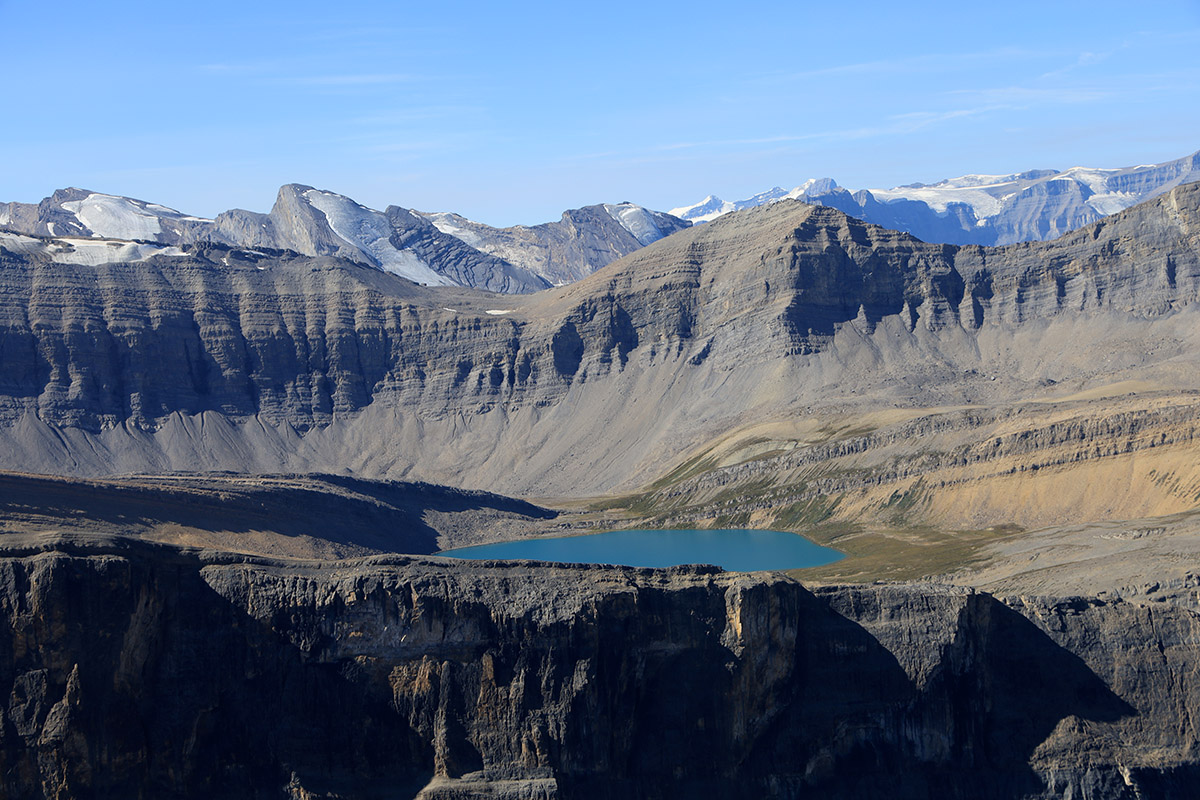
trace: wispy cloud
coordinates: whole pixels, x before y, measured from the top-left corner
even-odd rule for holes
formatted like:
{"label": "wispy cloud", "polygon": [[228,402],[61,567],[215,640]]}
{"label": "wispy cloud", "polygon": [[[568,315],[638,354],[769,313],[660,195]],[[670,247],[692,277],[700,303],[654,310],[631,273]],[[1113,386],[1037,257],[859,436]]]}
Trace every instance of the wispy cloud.
{"label": "wispy cloud", "polygon": [[759,137],[670,143],[653,148],[654,151],[667,151],[794,143],[848,138],[857,139],[916,132],[955,119],[982,114],[1002,108],[998,106],[984,106],[984,107],[937,111],[910,112],[887,117],[881,125],[807,132],[799,134],[787,134]]}
{"label": "wispy cloud", "polygon": [[973,102],[1013,108],[1052,104],[1079,104],[1101,102],[1111,99],[1114,95],[1113,90],[1090,87],[1045,87],[1010,86],[989,88],[952,90],[947,94],[969,99]]}
{"label": "wispy cloud", "polygon": [[677,142],[658,146],[652,149],[656,151],[668,151],[705,148],[784,143],[804,140],[810,138],[810,134],[802,135],[781,135],[751,138]]}
{"label": "wispy cloud", "polygon": [[481,114],[485,110],[480,106],[446,104],[442,105],[414,106],[346,119],[346,124],[355,125],[387,127],[392,126],[405,126],[415,122],[420,122]]}
{"label": "wispy cloud", "polygon": [[1110,58],[1115,51],[1111,51],[1100,53],[1086,51],[1079,54],[1074,61],[1062,67],[1042,74],[1038,80],[1046,80],[1059,78],[1079,70],[1099,64]]}
{"label": "wispy cloud", "polygon": [[968,65],[991,63],[999,61],[1029,60],[1035,58],[1045,58],[1046,54],[1018,48],[1003,48],[992,50],[969,53],[926,54],[875,60],[808,69],[769,73],[758,77],[761,82],[785,82],[824,77],[885,75],[900,72],[938,72]]}
{"label": "wispy cloud", "polygon": [[745,149],[758,153],[787,151],[786,145],[860,140],[905,135],[923,131],[953,120],[1004,110],[1004,105],[986,105],[980,107],[935,111],[909,112],[885,117],[880,124],[848,128],[840,128],[756,137],[734,138],[673,142],[650,147],[637,151],[606,151],[571,155],[564,158],[566,162],[610,161],[615,164],[629,164],[652,163],[665,160],[689,160],[709,157],[713,151]]}
{"label": "wispy cloud", "polygon": [[368,73],[366,74],[342,74],[299,76],[278,79],[278,82],[294,85],[321,87],[352,87],[388,85],[417,82],[426,79],[422,76],[403,73]]}
{"label": "wispy cloud", "polygon": [[371,144],[363,146],[360,150],[367,153],[401,155],[427,153],[452,149],[449,142],[445,139],[414,141],[396,141]]}
{"label": "wispy cloud", "polygon": [[265,60],[238,62],[234,61],[203,64],[196,67],[197,71],[210,76],[236,78],[251,78],[261,83],[322,88],[347,88],[385,86],[415,83],[432,80],[433,76],[407,72],[331,72],[313,74],[308,63],[299,61],[293,62],[282,60]]}
{"label": "wispy cloud", "polygon": [[263,74],[277,71],[284,66],[283,62],[275,60],[265,61],[225,62],[210,63],[197,65],[195,69],[200,72],[213,75],[226,75],[235,76],[240,75]]}

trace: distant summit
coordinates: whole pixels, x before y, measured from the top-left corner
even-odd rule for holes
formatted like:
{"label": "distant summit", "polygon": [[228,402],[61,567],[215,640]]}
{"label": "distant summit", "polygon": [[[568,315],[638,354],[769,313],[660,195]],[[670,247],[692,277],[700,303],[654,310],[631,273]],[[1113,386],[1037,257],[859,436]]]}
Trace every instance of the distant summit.
{"label": "distant summit", "polygon": [[1000,245],[1024,241],[1046,241],[1159,195],[1178,185],[1200,180],[1200,152],[1170,162],[1113,169],[1074,167],[1065,171],[1038,169],[1007,175],[970,174],[929,184],[915,183],[889,189],[867,189],[851,192],[827,178],[811,180],[788,191],[776,187],[741,201],[729,202],[711,195],[696,204],[673,209],[670,213],[694,223],[707,222],[727,213],[784,199],[798,199],[814,204],[833,207],[866,221],[913,234],[924,241],[960,244]]}
{"label": "distant summit", "polygon": [[635,204],[625,202],[616,204],[593,205],[565,211],[559,221],[530,226],[496,228],[447,212],[422,214],[441,231],[456,237],[473,247],[522,267],[556,285],[571,283],[584,277],[616,260],[679,230],[689,227],[692,223],[672,215],[650,210]]}
{"label": "distant summit", "polygon": [[[212,219],[190,216],[160,204],[73,187],[59,190],[37,204],[0,203],[0,229],[27,236],[69,240],[56,251],[58,259],[106,263],[135,254],[141,259],[162,251],[153,246],[177,247],[206,242],[248,249],[284,250],[310,256],[335,256],[362,263],[425,285],[457,285],[507,293],[527,293],[574,281],[691,223],[628,202],[590,206],[565,211],[559,221],[536,226],[498,229],[449,213],[427,214],[392,205],[381,211],[367,207],[346,196],[300,184],[281,186],[272,210],[265,214],[233,208]],[[109,246],[118,242],[137,243],[135,249]]]}
{"label": "distant summit", "polygon": [[706,222],[728,213],[786,199],[799,199],[808,202],[815,202],[812,198],[816,198],[839,190],[843,191],[833,179],[829,178],[810,179],[803,184],[790,190],[776,187],[743,200],[734,202],[724,201],[711,194],[698,204],[672,209],[669,214],[695,223]]}

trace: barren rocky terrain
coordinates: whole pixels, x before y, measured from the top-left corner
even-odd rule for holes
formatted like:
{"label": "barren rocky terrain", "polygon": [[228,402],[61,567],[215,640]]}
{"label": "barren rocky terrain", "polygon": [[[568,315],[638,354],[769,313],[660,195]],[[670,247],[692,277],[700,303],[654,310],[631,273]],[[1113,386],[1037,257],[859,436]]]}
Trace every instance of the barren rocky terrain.
{"label": "barren rocky terrain", "polygon": [[1004,601],[967,589],[925,585],[837,586],[810,591],[782,575],[733,575],[702,568],[659,570],[490,563],[451,567],[436,559],[390,555],[336,562],[255,557],[92,534],[10,534],[0,538],[0,679],[12,692],[0,715],[2,785],[11,796],[468,797],[677,797],[684,792],[726,797],[944,797],[948,798],[1189,797],[1196,779],[1197,614],[1170,604],[1140,606],[1119,600],[1012,598]]}
{"label": "barren rocky terrain", "polygon": [[[585,497],[646,487],[717,448],[736,446],[721,464],[789,448],[840,469],[838,447],[877,463],[902,450],[889,436],[926,438],[927,463],[881,471],[880,480],[905,492],[903,470],[954,469],[956,486],[976,475],[987,484],[1023,460],[1082,424],[1088,458],[1038,465],[1069,473],[1126,456],[1126,438],[1153,429],[1165,445],[1155,456],[1188,447],[1187,403],[1197,386],[1195,301],[1200,285],[1200,190],[1192,184],[1056,241],[993,249],[931,245],[851,219],[831,209],[786,202],[737,214],[668,237],[571,286],[520,297],[421,286],[342,259],[256,254],[215,246],[86,268],[57,260],[34,246],[1,250],[0,343],[6,366],[0,400],[0,436],[12,469],[80,475],[223,469],[254,472],[347,471],[366,478],[413,479],[527,496]],[[963,523],[1039,524],[1046,519],[1036,508],[995,508]],[[1127,418],[1109,417],[1106,398],[1134,394],[1150,402]],[[1142,516],[1147,504],[1131,498],[1105,507],[1104,516]],[[806,445],[829,441],[825,457]]]}

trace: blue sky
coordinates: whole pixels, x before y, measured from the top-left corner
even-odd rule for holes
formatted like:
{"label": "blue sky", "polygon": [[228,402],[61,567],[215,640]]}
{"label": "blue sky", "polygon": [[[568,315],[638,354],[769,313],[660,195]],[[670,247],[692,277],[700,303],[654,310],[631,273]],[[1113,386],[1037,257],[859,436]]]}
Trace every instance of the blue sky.
{"label": "blue sky", "polygon": [[336,2],[0,2],[0,30],[5,31],[6,101],[0,104],[0,201],[33,202],[68,184],[160,202],[192,214],[212,215],[231,206],[268,211],[280,184],[296,181],[339,192],[368,205],[455,211],[494,225],[542,223],[583,204],[628,200],[663,210],[715,193],[729,200],[827,175],[850,189],[926,181],[972,172],[998,173],[1079,165],[1113,167],[1173,159],[1200,150],[1200,0],[964,3],[526,3]]}

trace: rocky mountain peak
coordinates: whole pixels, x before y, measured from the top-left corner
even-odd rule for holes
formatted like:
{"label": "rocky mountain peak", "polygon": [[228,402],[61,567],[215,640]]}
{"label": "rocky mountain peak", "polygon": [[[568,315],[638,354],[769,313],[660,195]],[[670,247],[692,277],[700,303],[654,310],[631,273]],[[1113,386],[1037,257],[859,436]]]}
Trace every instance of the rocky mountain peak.
{"label": "rocky mountain peak", "polygon": [[711,203],[709,198],[697,205],[675,209],[673,213],[695,222],[709,221],[725,213],[792,197],[840,209],[849,214],[889,228],[910,232],[924,241],[963,244],[1001,245],[1022,241],[1047,241],[1185,183],[1200,180],[1200,152],[1162,164],[1110,169],[1075,167],[1063,171],[1040,169],[1005,175],[971,174],[932,183],[912,183],[888,189],[876,188],[847,192],[830,179],[810,180],[788,192],[775,188],[738,202]]}

